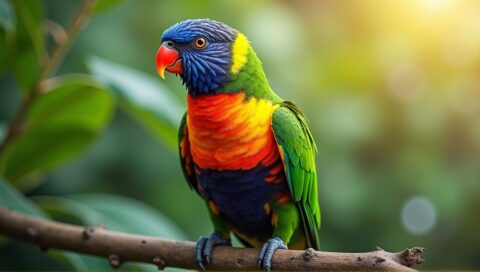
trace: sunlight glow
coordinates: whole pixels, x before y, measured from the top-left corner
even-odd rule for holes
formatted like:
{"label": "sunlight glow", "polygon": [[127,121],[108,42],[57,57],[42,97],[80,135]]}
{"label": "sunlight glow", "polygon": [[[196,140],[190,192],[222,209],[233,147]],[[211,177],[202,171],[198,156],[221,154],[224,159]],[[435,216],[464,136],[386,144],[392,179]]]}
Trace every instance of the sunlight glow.
{"label": "sunlight glow", "polygon": [[425,8],[434,9],[442,9],[446,8],[447,4],[448,4],[449,0],[422,0],[418,2],[423,5]]}

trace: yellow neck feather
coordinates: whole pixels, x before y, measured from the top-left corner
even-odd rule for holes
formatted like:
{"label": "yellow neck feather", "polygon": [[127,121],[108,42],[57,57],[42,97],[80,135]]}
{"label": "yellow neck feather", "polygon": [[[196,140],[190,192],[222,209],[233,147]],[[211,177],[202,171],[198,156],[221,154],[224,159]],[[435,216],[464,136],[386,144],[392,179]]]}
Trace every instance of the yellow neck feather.
{"label": "yellow neck feather", "polygon": [[232,64],[230,68],[231,75],[232,74],[237,74],[246,63],[247,61],[248,50],[250,46],[248,40],[245,35],[241,34],[243,33],[238,32],[237,36],[233,44],[232,49]]}

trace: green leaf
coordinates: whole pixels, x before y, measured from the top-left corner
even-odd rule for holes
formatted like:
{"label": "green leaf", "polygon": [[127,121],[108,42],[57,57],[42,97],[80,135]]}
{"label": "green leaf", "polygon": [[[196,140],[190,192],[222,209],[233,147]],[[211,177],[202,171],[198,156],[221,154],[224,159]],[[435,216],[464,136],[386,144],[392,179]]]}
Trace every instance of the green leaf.
{"label": "green leaf", "polygon": [[[39,207],[25,197],[19,192],[13,188],[0,176],[0,206],[6,207],[17,212],[40,218],[48,218],[47,214],[38,208]],[[49,251],[48,255],[69,264],[73,269],[86,271],[89,266],[87,261],[86,263],[79,255],[69,252]],[[29,259],[29,262],[33,262],[34,259],[39,260],[48,258],[37,249],[32,255],[26,256],[24,257]],[[25,251],[19,251],[17,255],[21,254]],[[2,247],[0,247],[0,252],[2,251]],[[36,255],[38,256],[31,256]]]}
{"label": "green leaf", "polygon": [[7,132],[7,126],[5,124],[1,123],[0,124],[0,142],[3,142],[6,136]]}
{"label": "green leaf", "polygon": [[17,51],[14,57],[13,71],[18,87],[22,94],[26,95],[28,92],[33,91],[33,87],[37,78],[39,75],[40,65],[37,56],[33,50],[27,49],[22,49],[21,47],[17,47]]}
{"label": "green leaf", "polygon": [[10,56],[10,47],[8,44],[7,37],[7,33],[0,31],[0,76],[9,68],[10,62],[9,60]]}
{"label": "green leaf", "polygon": [[171,150],[176,152],[177,148],[177,141],[178,125],[184,111],[184,106],[170,92],[167,87],[154,77],[143,72],[136,70],[96,57],[91,57],[88,62],[88,66],[91,72],[114,91],[124,109],[141,123],[161,142],[165,143]]}
{"label": "green leaf", "polygon": [[[186,235],[170,220],[151,207],[145,204],[129,198],[106,194],[85,194],[83,195],[74,195],[63,197],[35,197],[35,201],[47,212],[55,219],[72,223],[90,226],[96,226],[103,225],[106,229],[131,233],[176,239],[185,239]],[[126,266],[122,266],[122,269],[129,270],[129,269],[154,271],[158,269],[150,265],[130,264]],[[93,270],[104,270],[109,268],[107,262],[98,262]]]}
{"label": "green leaf", "polygon": [[176,239],[186,239],[185,234],[169,219],[150,206],[133,199],[121,196],[106,194],[83,194],[79,195],[70,195],[63,198],[55,197],[38,197],[34,200],[41,205],[48,213],[57,218],[63,218],[70,217],[70,219],[75,218],[79,223],[92,226],[97,226],[103,223],[107,229],[132,233],[146,235]]}
{"label": "green leaf", "polygon": [[36,0],[12,0],[15,7],[16,17],[18,18],[16,28],[16,37],[14,44],[11,48],[12,52],[8,55],[13,57],[13,61],[11,61],[16,80],[20,90],[25,94],[33,89],[33,86],[39,74],[41,61],[42,62],[45,55],[45,48],[44,39],[42,31],[43,11],[43,7],[41,2]]}
{"label": "green leaf", "polygon": [[6,148],[4,156],[0,159],[0,170],[17,188],[26,189],[37,184],[40,176],[80,154],[97,138],[109,120],[113,109],[113,101],[110,94],[87,76],[64,76],[51,80],[48,92],[38,97],[26,114],[26,121],[23,127],[23,133]]}
{"label": "green leaf", "polygon": [[14,35],[16,17],[14,8],[9,0],[0,0],[0,75],[7,69],[11,62],[10,60],[11,56],[11,51],[13,47]]}
{"label": "green leaf", "polygon": [[22,195],[22,194],[13,188],[0,176],[0,206],[6,207],[15,211],[29,215],[41,218],[47,218],[48,216],[33,203]]}
{"label": "green leaf", "polygon": [[96,5],[94,10],[94,14],[98,14],[106,11],[119,4],[121,0],[99,0]]}

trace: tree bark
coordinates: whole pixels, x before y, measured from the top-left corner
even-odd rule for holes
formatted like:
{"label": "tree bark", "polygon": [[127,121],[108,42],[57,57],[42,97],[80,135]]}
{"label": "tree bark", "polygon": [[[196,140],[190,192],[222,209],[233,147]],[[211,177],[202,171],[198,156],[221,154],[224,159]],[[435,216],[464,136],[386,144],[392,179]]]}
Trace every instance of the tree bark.
{"label": "tree bark", "polygon": [[[7,209],[0,207],[0,233],[10,237],[38,245],[43,249],[53,248],[98,256],[106,258],[112,267],[118,267],[125,262],[139,262],[153,264],[162,269],[166,266],[190,269],[198,269],[194,260],[194,242],[172,240],[147,236],[136,235],[106,230],[102,227],[83,227],[46,220],[20,214]],[[421,255],[423,248],[418,247],[395,253],[387,252],[379,248],[373,252],[357,253],[325,252],[308,249],[304,251],[298,250],[280,250],[276,251],[272,261],[272,270],[298,271],[365,270],[387,270],[414,271],[410,267],[423,261]],[[220,246],[214,249],[211,265],[206,266],[208,270],[257,270],[257,250],[248,248],[235,248]]]}

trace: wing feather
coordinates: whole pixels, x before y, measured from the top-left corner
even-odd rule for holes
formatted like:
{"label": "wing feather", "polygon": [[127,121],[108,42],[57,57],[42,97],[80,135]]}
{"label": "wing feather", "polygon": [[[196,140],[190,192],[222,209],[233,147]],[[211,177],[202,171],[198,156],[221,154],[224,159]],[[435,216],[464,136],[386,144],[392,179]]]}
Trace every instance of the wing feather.
{"label": "wing feather", "polygon": [[293,102],[283,101],[279,106],[272,114],[272,129],[278,145],[281,152],[288,183],[292,197],[299,209],[307,239],[309,247],[319,249],[319,240],[318,233],[320,225],[320,210],[318,202],[318,190],[316,170],[314,157],[316,150],[316,146],[309,128],[306,118],[297,106]]}

